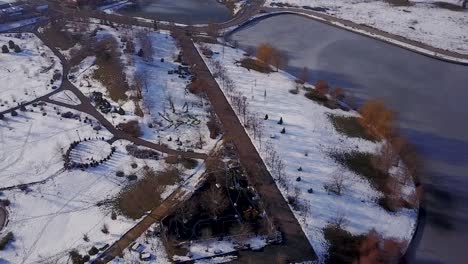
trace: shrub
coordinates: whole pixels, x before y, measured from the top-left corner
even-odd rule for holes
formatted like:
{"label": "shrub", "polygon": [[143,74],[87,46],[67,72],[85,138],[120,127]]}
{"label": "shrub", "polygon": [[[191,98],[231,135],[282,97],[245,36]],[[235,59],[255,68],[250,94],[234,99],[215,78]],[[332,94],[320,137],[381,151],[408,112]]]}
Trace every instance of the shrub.
{"label": "shrub", "polygon": [[127,176],[128,181],[135,181],[139,178],[135,175],[134,174]]}
{"label": "shrub", "polygon": [[11,113],[11,116],[16,117],[14,116],[18,116],[18,114],[14,109]]}
{"label": "shrub", "polygon": [[172,155],[171,156],[167,156],[165,159],[165,162],[169,164],[176,164],[180,163],[186,169],[193,169],[198,165],[198,161],[194,159],[181,157],[180,158],[176,156]]}
{"label": "shrub", "polygon": [[394,126],[395,118],[395,113],[388,108],[383,101],[375,100],[369,100],[358,110],[362,117],[360,120],[361,124],[367,129],[369,133],[376,137],[391,138],[395,133],[395,124]]}
{"label": "shrub", "polygon": [[182,158],[181,163],[184,167],[186,169],[193,169],[198,165],[198,161],[194,159],[188,158]]}
{"label": "shrub", "polygon": [[[127,145],[126,148],[126,152],[127,150],[128,154],[138,159],[148,159],[159,160],[159,153],[153,150],[144,148],[139,148],[138,146],[134,145]],[[133,164],[132,167],[133,169]]]}
{"label": "shrub", "polygon": [[305,97],[309,99],[317,102],[323,104],[327,102],[328,100],[328,99],[325,95],[318,92],[317,90],[312,89],[308,91],[304,94]]}
{"label": "shrub", "polygon": [[101,229],[101,232],[105,234],[109,234],[109,230],[107,225],[105,224],[104,223]]}
{"label": "shrub", "polygon": [[14,236],[12,232],[8,232],[4,237],[0,239],[0,250],[4,250],[9,243],[13,241],[14,241]]}
{"label": "shrub", "polygon": [[288,195],[287,198],[288,203],[289,203],[294,210],[299,211],[300,208],[299,207],[298,198],[296,196]]}
{"label": "shrub", "polygon": [[343,101],[345,98],[345,94],[344,90],[340,87],[338,87],[334,88],[331,92],[331,95],[333,99],[339,101]]}
{"label": "shrub", "polygon": [[133,137],[139,137],[143,134],[142,133],[140,129],[139,122],[135,120],[133,120],[125,123],[121,123],[116,126],[116,128],[128,134]]}
{"label": "shrub", "polygon": [[165,162],[169,164],[177,164],[179,161],[178,157],[174,155],[169,155],[171,156],[167,156],[165,159]]}
{"label": "shrub", "polygon": [[112,211],[111,215],[111,219],[114,220],[118,219],[117,218],[117,215],[115,211]]}
{"label": "shrub", "polygon": [[372,141],[376,141],[376,138],[369,134],[365,128],[361,125],[360,117],[347,116],[343,116],[331,114],[328,116],[336,130],[340,133],[353,138],[360,138]]}
{"label": "shrub", "polygon": [[3,45],[2,48],[2,53],[9,53],[9,50],[7,46],[5,45]]}
{"label": "shrub", "polygon": [[88,235],[86,234],[83,235],[83,239],[85,242],[89,242],[90,241]]}
{"label": "shrub", "polygon": [[322,96],[325,96],[329,91],[329,86],[327,82],[323,80],[318,80],[315,84],[315,89],[318,94]]}
{"label": "shrub", "polygon": [[356,236],[347,231],[343,229],[339,225],[335,224],[330,224],[324,228],[324,236],[327,241],[329,246],[328,251],[325,257],[325,263],[329,264],[342,263],[355,263],[359,256],[359,248],[363,238],[362,236]]}
{"label": "shrub", "polygon": [[95,254],[99,253],[99,251],[94,245],[88,252],[89,255],[92,256],[97,255]]}
{"label": "shrub", "polygon": [[287,60],[285,55],[280,51],[269,44],[267,43],[261,43],[257,48],[256,57],[261,61],[266,64],[269,64],[275,66],[277,70],[280,68],[285,66]]}
{"label": "shrub", "polygon": [[125,175],[123,171],[117,171],[116,174],[117,177],[124,177]]}
{"label": "shrub", "polygon": [[73,250],[69,252],[69,255],[71,260],[73,264],[81,264],[85,263],[82,256],[81,256],[77,250]]}
{"label": "shrub", "polygon": [[20,53],[22,51],[21,48],[17,45],[15,45],[14,50],[15,53]]}
{"label": "shrub", "polygon": [[240,65],[245,68],[263,73],[269,73],[273,72],[273,71],[269,65],[259,60],[254,59],[250,58],[245,58],[240,61]]}
{"label": "shrub", "polygon": [[15,44],[11,39],[10,41],[9,39],[8,44],[9,49],[14,49],[15,45]]}

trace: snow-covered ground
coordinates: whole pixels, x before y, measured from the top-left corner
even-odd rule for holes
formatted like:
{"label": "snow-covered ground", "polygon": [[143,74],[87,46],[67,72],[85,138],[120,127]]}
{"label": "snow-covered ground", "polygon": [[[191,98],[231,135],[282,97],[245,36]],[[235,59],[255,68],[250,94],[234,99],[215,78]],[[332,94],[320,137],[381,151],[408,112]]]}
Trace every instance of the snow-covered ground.
{"label": "snow-covered ground", "polygon": [[464,54],[468,54],[468,11],[455,11],[442,8],[435,6],[433,0],[410,0],[412,5],[408,6],[395,6],[383,1],[353,0],[267,0],[266,5],[281,3],[286,3],[300,7],[304,6],[315,7],[320,7],[328,9],[326,13],[340,18],[352,21],[359,24],[364,24],[384,31],[439,48],[448,50]]}
{"label": "snow-covered ground", "polygon": [[[71,250],[76,249],[84,255],[93,246],[100,247],[112,243],[137,222],[118,215],[116,220],[111,220],[111,209],[98,203],[113,198],[129,181],[125,178],[116,177],[115,172],[119,170],[138,175],[146,164],[155,170],[162,170],[166,164],[161,160],[143,160],[133,158],[127,154],[125,147],[130,142],[118,141],[113,144],[117,150],[110,160],[95,168],[90,168],[85,171],[79,170],[64,171],[42,184],[30,186],[25,191],[17,189],[3,192],[5,197],[11,201],[9,208],[9,224],[3,232],[13,232],[16,240],[2,252],[2,257],[11,263],[36,263],[40,261],[53,261],[57,260],[66,261]],[[105,224],[109,230],[108,235],[101,231]],[[137,163],[137,167],[133,168],[130,163]]]}
{"label": "snow-covered ground", "polygon": [[147,230],[144,234],[135,241],[136,246],[128,247],[124,252],[124,256],[121,258],[117,258],[112,261],[112,263],[139,263],[141,254],[149,253],[151,255],[150,260],[145,263],[158,264],[166,264],[170,263],[163,244],[159,236],[155,234],[159,233],[159,224],[155,224]]}
{"label": "snow-covered ground", "polygon": [[[70,251],[75,249],[84,256],[92,246],[100,247],[112,243],[138,222],[119,215],[113,220],[111,216],[112,210],[109,203],[122,189],[130,184],[126,177],[116,177],[116,171],[122,171],[126,175],[135,175],[140,178],[146,165],[158,172],[168,166],[163,159],[168,155],[161,153],[160,160],[140,159],[130,156],[126,149],[130,142],[120,140],[110,144],[105,142],[113,136],[105,129],[95,130],[98,123],[92,116],[49,103],[38,103],[4,115],[0,121],[0,177],[1,199],[8,199],[12,204],[7,206],[9,223],[1,232],[0,237],[11,231],[16,239],[0,252],[0,263],[35,263],[42,262],[67,263]],[[137,117],[131,109],[118,121],[136,119],[143,123],[145,137],[155,141],[160,129],[163,137],[169,134],[175,139],[179,136],[184,148],[189,145],[187,139],[195,140],[199,137],[198,129],[207,143],[203,148],[208,152],[219,141],[208,139],[206,103],[198,105],[201,100],[185,91],[186,80],[173,75],[168,76],[167,71],[179,65],[173,62],[173,56],[179,52],[168,33],[151,33],[155,52],[155,59],[153,64],[140,61],[127,68],[126,73],[132,78],[134,72],[141,70],[151,78],[148,82],[148,88],[145,92],[148,108],[144,118]],[[2,99],[6,97],[3,93],[10,92],[19,100],[29,100],[41,94],[41,81],[46,88],[52,76],[40,66],[61,69],[60,63],[33,35],[22,34],[28,38],[14,41],[22,47],[23,53],[0,54],[0,80],[10,88],[8,81],[19,87],[8,89],[0,88]],[[182,112],[186,101],[188,112],[201,122],[180,125],[177,129],[156,126],[155,131],[147,129],[147,122],[156,122],[150,112],[164,111],[168,109],[163,96],[170,92],[173,97],[177,115]],[[180,190],[178,184],[167,186],[160,198],[164,199],[178,189],[177,198],[183,198],[194,190],[201,180],[205,167],[201,160],[196,168],[188,170],[177,164],[184,182]],[[96,160],[107,156],[113,146],[116,150],[111,158],[98,166],[84,169],[65,170],[62,156],[73,141],[92,138],[79,144],[71,152],[71,159]],[[71,105],[81,104],[74,93],[66,89],[50,97],[54,100]],[[23,96],[22,87],[28,87],[34,96]],[[11,37],[1,34],[1,41],[6,43]],[[94,58],[89,58],[84,61],[92,67]],[[17,105],[10,103],[0,110],[5,110]],[[96,89],[106,90],[96,80]],[[66,112],[71,112],[70,118],[61,117]],[[166,58],[166,63],[158,61],[161,57]],[[105,225],[109,232],[102,232]],[[79,87],[86,93],[87,87]],[[164,250],[156,254],[163,256]]]}
{"label": "snow-covered ground", "polygon": [[[35,98],[51,92],[53,86],[59,87],[61,83],[62,66],[58,58],[56,58],[50,49],[45,46],[34,34],[26,33],[20,34],[0,34],[0,46],[7,45],[10,40],[19,46],[23,50],[19,53],[15,53],[12,49],[9,53],[0,53],[0,111],[16,106],[23,101],[29,101]],[[53,81],[54,74],[57,76]]]}
{"label": "snow-covered ground", "polygon": [[[89,137],[93,138],[98,137],[111,138],[110,133],[105,130],[98,131],[94,131],[93,127],[97,122],[94,118],[82,113],[78,113],[74,111],[70,111],[80,116],[81,120],[87,117],[94,122],[85,123],[79,120],[63,118],[56,113],[59,111],[63,113],[70,110],[49,104],[45,106],[28,106],[26,112],[17,110],[18,116],[13,117],[9,114],[5,115],[5,119],[0,121],[0,187],[5,187],[33,182],[42,180],[62,170],[63,164],[62,154],[66,151],[70,143],[80,138]],[[45,117],[42,113],[46,113]],[[31,110],[35,112],[28,112]]]}
{"label": "snow-covered ground", "polygon": [[87,140],[89,141],[80,142],[70,153],[70,160],[75,163],[88,164],[92,163],[94,161],[99,161],[103,160],[111,154],[111,145],[105,141],[98,139]]}
{"label": "snow-covered ground", "polygon": [[[94,92],[101,92],[113,107],[125,109],[125,116],[114,113],[103,114],[114,124],[131,120],[138,120],[143,133],[142,138],[155,142],[166,144],[172,148],[185,150],[194,149],[201,138],[204,143],[202,150],[209,151],[217,141],[209,138],[209,131],[206,125],[209,119],[209,102],[189,92],[186,88],[189,83],[189,76],[180,77],[177,73],[168,75],[168,71],[176,70],[181,64],[174,61],[179,51],[174,40],[167,31],[155,31],[145,32],[151,42],[153,51],[153,61],[147,61],[136,55],[122,53],[121,59],[125,66],[125,72],[130,86],[134,85],[138,78],[143,78],[142,100],[138,103],[144,114],[143,118],[135,114],[136,107],[134,100],[115,102],[107,95],[107,91],[101,82],[92,78],[93,73],[97,68],[94,56],[85,58],[72,74],[77,78],[72,82],[88,97]],[[98,31],[97,38],[101,39],[110,35],[120,42],[122,36],[131,37],[135,42],[136,51],[140,50],[141,44],[137,35],[141,28],[136,28],[132,30],[118,29],[102,26],[104,30]],[[134,95],[134,91],[130,91],[126,93],[130,97]],[[173,102],[174,110],[170,107]]]}
{"label": "snow-covered ground", "polygon": [[[300,204],[308,206],[307,213],[296,211],[294,212],[317,254],[322,258],[326,252],[327,246],[322,231],[325,226],[339,218],[346,219],[345,229],[355,234],[364,234],[374,229],[385,237],[410,241],[416,225],[417,214],[416,210],[402,209],[395,213],[390,213],[379,206],[376,201],[381,194],[373,189],[367,180],[342,167],[327,154],[332,151],[354,151],[375,152],[380,144],[361,139],[349,138],[336,132],[327,115],[332,114],[348,116],[358,114],[339,110],[330,110],[304,97],[303,91],[296,95],[288,92],[295,87],[294,77],[282,72],[265,74],[234,65],[235,61],[243,58],[242,51],[216,45],[207,45],[214,51],[220,53],[211,59],[206,59],[211,71],[215,71],[213,61],[222,62],[229,77],[233,82],[236,91],[247,97],[248,107],[261,122],[263,129],[263,137],[261,142],[250,133],[251,138],[265,161],[271,158],[272,149],[276,149],[277,157],[284,161],[288,190],[278,185],[284,196],[291,195],[298,189]],[[331,182],[331,174],[339,170],[345,174],[346,191],[340,196],[330,194],[324,189],[324,185]],[[414,185],[409,185],[404,188],[414,190]],[[281,117],[284,122],[281,126],[277,123]],[[224,93],[230,98],[230,92],[225,89]],[[270,117],[267,121],[262,120],[266,114]],[[286,134],[280,133],[284,126]],[[301,177],[301,181],[296,181],[296,177]],[[307,193],[310,188],[314,193]],[[274,168],[270,168],[275,176]]]}
{"label": "snow-covered ground", "polygon": [[64,104],[73,105],[77,105],[81,104],[81,102],[77,96],[72,92],[68,90],[63,90],[49,97],[51,99],[57,102],[66,103]]}

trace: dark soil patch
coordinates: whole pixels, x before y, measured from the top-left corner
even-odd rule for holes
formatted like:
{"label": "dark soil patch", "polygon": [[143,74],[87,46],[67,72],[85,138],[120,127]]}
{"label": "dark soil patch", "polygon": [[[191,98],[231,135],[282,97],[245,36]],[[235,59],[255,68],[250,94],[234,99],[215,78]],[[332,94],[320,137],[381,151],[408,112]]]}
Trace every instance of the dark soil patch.
{"label": "dark soil patch", "polygon": [[121,213],[125,216],[132,219],[139,219],[147,212],[161,204],[161,194],[165,191],[166,186],[173,185],[180,181],[180,173],[174,169],[170,169],[160,172],[156,172],[147,167],[144,171],[143,178],[135,183],[135,184],[128,187],[121,191],[119,195],[115,198],[114,203],[115,210]]}
{"label": "dark soil patch", "polygon": [[186,169],[193,169],[198,165],[198,161],[194,159],[182,157],[172,156],[168,156],[164,159],[166,163],[174,165],[175,164],[180,164]]}
{"label": "dark soil patch", "polygon": [[124,67],[120,59],[117,49],[117,42],[112,36],[99,41],[95,50],[97,70],[93,74],[93,78],[100,81],[106,88],[109,96],[113,101],[117,102],[120,100],[127,100],[126,92],[130,89],[129,88],[124,71]]}

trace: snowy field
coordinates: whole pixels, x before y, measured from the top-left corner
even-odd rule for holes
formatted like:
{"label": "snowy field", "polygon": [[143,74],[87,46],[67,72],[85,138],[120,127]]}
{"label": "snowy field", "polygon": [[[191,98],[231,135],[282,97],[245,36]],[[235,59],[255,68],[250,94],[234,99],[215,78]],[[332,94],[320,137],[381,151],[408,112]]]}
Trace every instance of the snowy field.
{"label": "snowy field", "polygon": [[[13,34],[0,34],[0,46],[7,45],[10,40],[19,46],[22,51],[17,53],[12,50],[8,53],[0,53],[0,88],[0,111],[13,107],[24,101],[29,101],[35,98],[51,92],[53,86],[59,87],[61,83],[62,66],[58,58],[55,57],[50,49],[45,46],[34,34],[27,33],[23,33],[19,35]],[[56,75],[54,81],[54,74]]]}
{"label": "snowy field", "polygon": [[[327,8],[327,14],[328,14],[360,24],[364,24],[390,33],[427,44],[431,46],[456,52],[463,54],[468,54],[468,10],[462,11],[453,11],[435,6],[433,0],[409,0],[413,4],[409,6],[394,6],[384,1],[350,0],[267,0],[266,5],[281,3],[287,3],[299,7],[306,6]],[[453,3],[458,0],[452,0]]]}
{"label": "snowy field", "polygon": [[[163,161],[134,159],[127,154],[125,147],[130,142],[118,141],[113,144],[117,150],[110,160],[98,167],[85,170],[64,171],[42,184],[31,186],[24,190],[15,189],[10,191],[4,191],[2,195],[13,203],[9,206],[9,224],[3,232],[13,232],[16,240],[2,252],[2,257],[13,263],[37,263],[41,261],[66,261],[71,250],[76,249],[83,254],[93,246],[100,247],[112,243],[137,222],[118,215],[116,220],[111,219],[111,208],[98,204],[113,198],[124,186],[128,185],[128,179],[116,177],[115,172],[119,170],[138,175],[145,164],[156,170],[161,170],[165,166]],[[101,231],[105,224],[108,230],[108,234]],[[138,167],[134,168],[129,163],[136,163]]]}
{"label": "snowy field", "polygon": [[[337,164],[327,153],[334,151],[352,151],[375,152],[379,144],[361,139],[349,138],[337,132],[329,120],[328,114],[345,115],[356,115],[356,113],[328,109],[304,97],[302,92],[296,95],[288,92],[295,87],[294,77],[283,72],[266,74],[248,70],[234,64],[243,57],[243,52],[229,48],[224,48],[216,45],[208,45],[212,50],[220,53],[211,59],[205,59],[210,66],[211,71],[215,71],[213,62],[224,57],[223,64],[226,69],[227,75],[234,83],[235,90],[248,98],[247,102],[250,110],[261,122],[264,137],[259,141],[250,133],[252,139],[264,160],[268,160],[273,148],[285,164],[286,181],[289,191],[279,185],[284,196],[291,195],[297,188],[300,204],[308,206],[307,213],[296,211],[294,212],[317,254],[322,258],[326,252],[327,246],[321,229],[340,218],[346,219],[344,228],[355,234],[365,234],[373,228],[384,237],[410,240],[415,229],[417,214],[416,210],[402,209],[395,213],[389,213],[375,203],[381,194],[371,187],[368,181]],[[338,170],[344,172],[347,189],[341,196],[330,194],[324,189],[324,185],[331,182],[331,174]],[[414,190],[414,186],[404,186],[406,190]],[[284,122],[281,126],[277,124],[281,117]],[[270,117],[267,121],[262,120],[266,114]],[[284,126],[286,134],[280,133]],[[301,177],[301,181],[296,181],[296,177]],[[230,92],[224,91],[228,98]],[[310,188],[314,193],[307,193]]]}
{"label": "snowy field", "polygon": [[[37,103],[4,115],[0,124],[0,198],[12,202],[8,207],[8,224],[0,233],[1,238],[9,232],[13,232],[15,240],[9,243],[0,253],[0,263],[68,263],[70,250],[76,250],[84,256],[94,245],[98,249],[114,242],[138,222],[119,215],[113,220],[110,202],[122,189],[130,184],[130,178],[115,176],[118,171],[141,178],[145,165],[158,172],[168,167],[164,160],[166,154],[160,153],[160,160],[139,159],[129,155],[126,148],[130,142],[120,140],[110,144],[104,141],[113,137],[106,129],[95,130],[99,124],[92,116],[49,103]],[[115,123],[134,119],[140,121],[146,139],[157,141],[157,136],[165,138],[172,135],[175,148],[180,146],[174,142],[177,136],[187,149],[202,134],[206,143],[203,148],[208,152],[218,141],[209,139],[206,124],[208,116],[206,110],[209,106],[198,98],[186,92],[187,79],[167,74],[167,70],[176,68],[179,64],[173,62],[173,58],[178,52],[174,42],[168,33],[151,33],[155,57],[152,63],[138,61],[139,57],[135,56],[135,63],[130,65],[125,58],[126,72],[131,82],[135,72],[140,71],[150,77],[144,96],[147,100],[139,103],[146,105],[144,118],[137,116],[132,109],[132,102],[110,102],[116,106],[126,108],[126,114],[113,119],[111,115],[105,115]],[[23,34],[27,39],[13,40],[23,48],[23,53],[0,54],[0,78],[3,83],[15,82],[15,89],[6,89],[2,85],[2,100],[6,97],[5,92],[12,92],[17,101],[29,100],[40,95],[41,87],[46,87],[52,77],[49,72],[61,67],[59,60],[32,35]],[[189,171],[181,165],[176,165],[181,172],[182,188],[177,184],[166,187],[160,198],[165,199],[175,190],[179,199],[193,191],[202,178],[205,167],[201,160],[197,166]],[[71,152],[71,161],[88,162],[108,157],[114,147],[116,152],[100,166],[83,169],[64,170],[63,155],[73,141],[81,141],[85,138],[93,139],[79,143]],[[148,123],[157,123],[158,111],[177,122],[189,114],[199,121],[174,127],[163,123],[150,129]],[[76,106],[82,102],[71,91],[65,90],[53,95],[50,99]],[[94,58],[89,57],[81,64],[90,66],[82,71],[86,74],[94,65]],[[97,80],[92,80],[93,90],[106,92],[104,88]],[[166,96],[170,92],[176,113],[170,112]],[[23,86],[35,91],[34,96],[27,97],[23,93]],[[121,35],[109,29],[98,34],[111,34],[118,39]],[[11,37],[2,34],[1,41],[6,43]],[[2,106],[1,111],[17,105],[10,104]],[[89,95],[88,87],[81,86],[82,91]],[[28,65],[33,67],[20,67],[15,65]],[[159,58],[165,58],[167,62],[161,62]],[[164,249],[156,254],[165,254]],[[52,88],[44,89],[44,94]]]}
{"label": "snowy field", "polygon": [[[59,112],[63,113],[70,110],[60,107],[56,107],[50,104],[44,106],[27,106],[27,112],[17,110],[18,116],[13,117],[8,113],[0,123],[0,188],[5,187],[33,182],[42,180],[61,171],[63,167],[62,153],[67,149],[70,143],[80,138],[89,137],[93,138],[98,137],[110,138],[111,136],[106,130],[94,131],[92,125],[98,123],[93,118],[84,114],[73,111],[82,121],[86,117],[94,121],[91,123],[84,123],[79,120],[63,118],[55,113]],[[42,113],[46,113],[45,117]],[[31,110],[35,112],[28,112]]]}
{"label": "snowy field", "polygon": [[[175,42],[168,32],[164,31],[152,32],[144,32],[151,43],[153,54],[151,62],[133,54],[126,54],[121,50],[121,60],[125,66],[125,71],[130,87],[137,82],[143,83],[142,100],[138,101],[139,107],[143,113],[143,117],[137,116],[135,101],[131,100],[116,102],[109,97],[106,88],[101,82],[92,78],[94,72],[97,68],[95,56],[88,57],[82,61],[72,73],[76,78],[73,82],[85,95],[89,96],[94,92],[101,92],[114,108],[122,107],[125,111],[125,116],[110,112],[103,115],[115,125],[131,120],[138,120],[143,134],[141,137],[147,140],[159,143],[163,143],[174,149],[193,150],[198,147],[198,143],[203,142],[202,150],[209,151],[217,141],[209,138],[209,131],[206,125],[209,119],[209,102],[189,92],[186,88],[190,81],[188,75],[182,77],[175,73],[169,75],[168,72],[179,68],[180,63],[174,62],[179,52]],[[102,26],[103,30],[97,32],[97,38],[102,39],[109,36],[114,37],[118,42],[124,36],[135,40],[135,50],[138,51],[142,45],[140,40],[137,36],[142,29],[136,28],[132,30],[124,29],[118,29]],[[127,92],[129,98],[135,95],[135,91],[131,90]]]}

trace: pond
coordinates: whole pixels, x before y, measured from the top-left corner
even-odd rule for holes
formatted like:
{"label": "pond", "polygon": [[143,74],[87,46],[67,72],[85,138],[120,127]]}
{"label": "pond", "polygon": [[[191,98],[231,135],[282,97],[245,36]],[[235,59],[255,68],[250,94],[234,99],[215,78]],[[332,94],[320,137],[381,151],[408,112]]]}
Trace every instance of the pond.
{"label": "pond", "polygon": [[311,82],[321,79],[326,80],[333,86],[340,86],[351,92],[359,103],[368,98],[378,98],[383,100],[398,113],[403,134],[417,146],[424,163],[424,181],[426,192],[426,213],[409,253],[409,263],[464,263],[468,238],[468,167],[468,71],[468,67],[444,62],[420,55],[398,47],[296,15],[281,15],[268,18],[251,24],[230,36],[243,48],[255,47],[266,41],[286,53],[289,59],[289,65],[285,71],[297,76],[303,67],[309,67]]}
{"label": "pond", "polygon": [[169,21],[177,23],[190,24],[204,24],[212,22],[223,22],[229,20],[231,17],[231,11],[224,5],[215,0],[144,0],[142,3],[128,6],[117,11],[121,14],[136,17],[141,17],[150,19],[154,19],[162,21]]}

